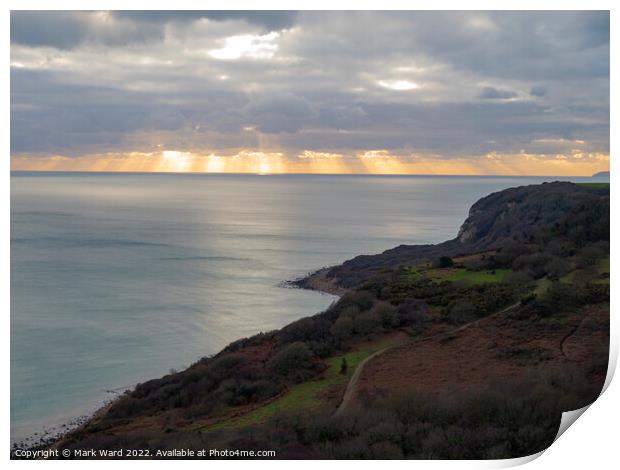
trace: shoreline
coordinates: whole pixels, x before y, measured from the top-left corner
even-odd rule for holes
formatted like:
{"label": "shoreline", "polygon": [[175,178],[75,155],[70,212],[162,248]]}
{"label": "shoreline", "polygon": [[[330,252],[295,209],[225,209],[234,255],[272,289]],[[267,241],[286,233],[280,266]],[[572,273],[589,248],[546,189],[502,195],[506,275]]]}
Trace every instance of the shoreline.
{"label": "shoreline", "polygon": [[125,388],[120,392],[107,391],[114,396],[100,400],[98,404],[93,407],[93,411],[87,412],[63,421],[58,424],[49,426],[42,425],[40,429],[30,435],[13,440],[11,438],[10,447],[11,452],[17,449],[29,450],[33,450],[53,448],[59,444],[66,435],[82,428],[113,405],[119,399],[132,388]]}
{"label": "shoreline", "polygon": [[[70,434],[84,428],[93,421],[101,417],[122,397],[133,390],[139,384],[137,383],[130,387],[124,388],[120,391],[109,390],[108,393],[113,393],[115,396],[101,402],[92,412],[83,414],[52,426],[46,427],[26,437],[20,438],[10,442],[10,453],[17,449],[29,450],[50,449],[55,449],[62,445],[64,439]],[[338,265],[333,265],[310,271],[304,276],[289,280],[285,280],[278,284],[278,287],[309,290],[326,295],[331,295],[339,298],[348,290],[338,286],[332,281],[326,279],[325,274],[333,267]],[[286,324],[278,329],[285,328]]]}
{"label": "shoreline", "polygon": [[311,272],[304,276],[290,281],[285,281],[289,285],[297,288],[315,291],[340,297],[346,293],[348,289],[338,286],[334,278],[330,279],[327,276],[328,272],[333,268],[340,265],[330,265]]}

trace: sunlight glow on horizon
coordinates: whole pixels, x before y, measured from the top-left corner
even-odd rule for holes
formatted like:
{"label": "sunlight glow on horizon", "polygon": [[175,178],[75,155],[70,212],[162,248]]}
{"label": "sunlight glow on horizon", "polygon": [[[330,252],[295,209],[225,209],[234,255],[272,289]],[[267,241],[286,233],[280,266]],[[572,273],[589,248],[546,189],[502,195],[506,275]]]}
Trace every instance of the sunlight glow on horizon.
{"label": "sunlight glow on horizon", "polygon": [[480,156],[446,158],[430,155],[393,155],[387,150],[380,149],[360,152],[352,155],[305,150],[297,156],[289,157],[281,152],[269,152],[244,150],[232,155],[205,154],[174,150],[149,152],[108,153],[75,157],[61,156],[20,155],[11,157],[11,171],[65,171],[207,173],[294,174],[379,174],[460,175],[589,176],[600,171],[609,171],[610,158],[608,154],[574,152],[570,154],[545,155],[524,153],[504,154],[493,152]]}

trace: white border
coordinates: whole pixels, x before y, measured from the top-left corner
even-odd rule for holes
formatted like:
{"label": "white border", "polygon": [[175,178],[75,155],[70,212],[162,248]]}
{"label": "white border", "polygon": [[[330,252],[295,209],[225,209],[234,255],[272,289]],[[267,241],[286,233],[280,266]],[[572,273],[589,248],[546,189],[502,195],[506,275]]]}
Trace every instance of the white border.
{"label": "white border", "polygon": [[[270,9],[327,10],[331,9],[438,10],[452,9],[499,10],[527,9],[532,10],[611,10],[611,50],[617,52],[617,32],[620,28],[613,2],[596,0],[585,1],[567,0],[561,2],[544,0],[498,1],[471,0],[466,2],[436,0],[432,1],[365,0],[351,1],[327,0],[300,0],[296,1],[274,0],[250,1],[230,0],[226,2],[178,0],[171,2],[157,0],[57,1],[52,4],[41,0],[8,0],[2,14],[2,22],[5,40],[2,52],[5,66],[10,62],[9,9],[38,9],[201,9]],[[519,465],[530,461],[528,468],[536,469],[561,468],[574,469],[611,467],[618,462],[616,421],[620,414],[620,387],[615,379],[603,394],[564,435],[538,458],[507,461],[394,461],[387,463],[392,467],[409,468],[413,466],[427,468],[498,468]],[[4,460],[9,460],[10,426],[9,422],[10,286],[9,279],[10,261],[9,235],[10,225],[10,141],[10,76],[2,73],[4,110],[2,114],[3,146],[5,150],[5,172],[1,175],[2,203],[3,214],[0,251],[1,261],[3,336],[2,346],[4,383],[0,390],[2,405],[2,431]],[[219,468],[232,468],[243,465],[251,465],[256,468],[288,468],[292,463],[283,461],[218,461],[202,462],[186,461],[185,466],[215,466]],[[58,468],[68,464],[83,467],[107,468],[112,464],[108,461],[98,461],[73,463],[36,461],[10,461],[9,465],[16,467],[42,465]],[[619,180],[612,171],[612,211],[611,240],[619,240],[616,194],[616,186]],[[612,313],[610,368],[617,363],[619,331]],[[126,467],[162,467],[172,465],[167,461],[129,462],[114,462],[115,466]],[[619,133],[613,105],[611,111],[610,154],[614,155],[619,148],[613,136]],[[618,76],[618,53],[611,55],[611,84]],[[377,467],[377,460],[350,463],[360,469]],[[617,270],[618,248],[612,242],[611,253],[614,274]],[[340,461],[323,461],[319,464],[328,468],[341,467],[349,463]],[[313,467],[318,464],[313,461],[297,461],[293,464],[300,469]],[[619,100],[612,85],[610,103],[615,104]],[[616,305],[617,294],[612,289],[611,304]]]}

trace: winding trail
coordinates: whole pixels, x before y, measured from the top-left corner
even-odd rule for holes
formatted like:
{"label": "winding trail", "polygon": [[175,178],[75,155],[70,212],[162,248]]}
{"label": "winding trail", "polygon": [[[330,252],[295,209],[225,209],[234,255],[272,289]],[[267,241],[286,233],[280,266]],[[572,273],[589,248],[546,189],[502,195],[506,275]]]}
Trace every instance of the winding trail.
{"label": "winding trail", "polygon": [[375,352],[369,356],[359,363],[349,381],[345,390],[342,401],[333,415],[338,416],[342,414],[348,405],[352,398],[355,390],[355,387],[357,383],[365,365],[371,360],[376,357],[382,354],[386,351],[395,347],[400,346],[406,343],[402,343],[396,346],[387,347]]}
{"label": "winding trail", "polygon": [[587,317],[583,317],[580,322],[573,328],[561,339],[560,346],[560,351],[561,353],[566,359],[571,360],[569,356],[566,353],[564,347],[565,349],[565,344],[567,340],[575,334],[581,327],[586,318]]}
{"label": "winding trail", "polygon": [[501,310],[485,317],[470,322],[448,331],[439,333],[429,336],[406,341],[397,345],[387,347],[375,352],[359,363],[349,381],[346,388],[341,402],[333,416],[339,416],[343,414],[350,403],[355,393],[357,384],[364,368],[370,361],[388,351],[405,345],[409,345],[423,342],[455,334],[470,327],[478,325],[481,321],[504,314],[520,305],[519,301]]}

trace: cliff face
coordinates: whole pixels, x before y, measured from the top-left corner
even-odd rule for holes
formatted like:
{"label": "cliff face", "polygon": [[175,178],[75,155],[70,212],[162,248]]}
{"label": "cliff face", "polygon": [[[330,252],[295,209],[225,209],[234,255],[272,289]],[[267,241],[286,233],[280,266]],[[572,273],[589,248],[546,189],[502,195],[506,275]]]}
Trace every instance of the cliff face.
{"label": "cliff face", "polygon": [[512,188],[492,194],[477,201],[470,210],[469,216],[462,226],[457,236],[457,240],[461,245],[481,249],[497,249],[508,241],[527,242],[531,236],[543,226],[550,226],[559,221],[567,212],[596,201],[603,197],[603,193],[597,189],[565,182],[555,182],[538,185]]}
{"label": "cliff face", "polygon": [[355,287],[384,269],[411,264],[424,259],[432,259],[442,256],[453,256],[468,252],[499,249],[508,242],[527,242],[535,232],[560,222],[567,213],[598,204],[604,198],[608,207],[609,190],[563,182],[555,182],[507,189],[482,198],[471,207],[468,217],[461,227],[456,238],[436,245],[402,245],[376,255],[361,255],[345,262],[341,265],[319,272],[300,282],[301,287],[313,282],[313,277],[319,277],[330,282],[335,286],[346,288]]}

